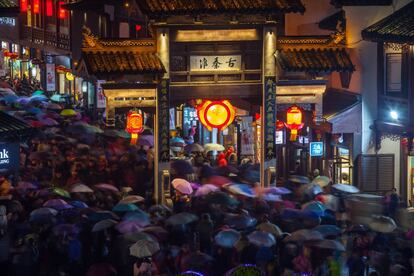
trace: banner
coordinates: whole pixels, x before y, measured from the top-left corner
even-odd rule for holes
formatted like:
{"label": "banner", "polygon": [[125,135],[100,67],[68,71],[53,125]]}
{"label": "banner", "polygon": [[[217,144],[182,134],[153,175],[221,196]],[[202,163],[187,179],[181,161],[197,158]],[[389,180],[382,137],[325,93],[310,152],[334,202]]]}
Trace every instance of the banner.
{"label": "banner", "polygon": [[96,83],[96,91],[97,103],[97,108],[106,108],[106,99],[104,93],[103,94],[102,84],[106,82],[105,80],[98,80]]}
{"label": "banner", "polygon": [[20,160],[19,144],[17,143],[0,143],[0,171],[9,171],[18,170],[19,168],[19,158]]}
{"label": "banner", "polygon": [[55,64],[46,64],[46,90],[48,91],[52,91],[52,92],[56,91],[56,79]]}
{"label": "banner", "polygon": [[170,123],[169,118],[169,80],[162,79],[158,86],[157,91],[157,102],[158,124],[158,146],[159,162],[168,162],[170,157],[169,140],[170,132],[169,127]]}
{"label": "banner", "polygon": [[271,160],[275,158],[276,148],[275,150],[276,139],[275,134],[276,136],[276,77],[265,77],[264,106],[264,123],[262,127],[264,127],[264,143],[263,145],[265,154],[264,159],[267,161]]}
{"label": "banner", "polygon": [[254,136],[252,124],[253,123],[253,119],[250,115],[245,117],[240,117],[241,121],[240,125],[241,137],[241,155],[254,155]]}

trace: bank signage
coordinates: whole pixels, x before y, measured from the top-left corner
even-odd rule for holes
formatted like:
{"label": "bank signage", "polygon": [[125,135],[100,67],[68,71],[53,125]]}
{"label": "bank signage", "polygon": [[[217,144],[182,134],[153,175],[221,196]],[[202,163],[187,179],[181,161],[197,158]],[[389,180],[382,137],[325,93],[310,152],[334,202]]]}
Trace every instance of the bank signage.
{"label": "bank signage", "polygon": [[310,145],[310,156],[313,157],[319,157],[323,156],[324,152],[324,146],[323,142],[311,142]]}
{"label": "bank signage", "polygon": [[18,170],[19,166],[19,159],[20,155],[19,150],[19,144],[17,143],[0,143],[0,171]]}
{"label": "bank signage", "polygon": [[190,71],[237,71],[241,70],[241,55],[231,55],[227,56],[218,55],[214,56],[190,56]]}

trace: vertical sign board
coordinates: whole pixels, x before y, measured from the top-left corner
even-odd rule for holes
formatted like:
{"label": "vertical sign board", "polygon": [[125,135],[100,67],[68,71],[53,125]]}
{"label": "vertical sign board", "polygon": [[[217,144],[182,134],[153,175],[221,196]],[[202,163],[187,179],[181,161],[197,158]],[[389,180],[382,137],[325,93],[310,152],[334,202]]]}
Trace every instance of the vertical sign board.
{"label": "vertical sign board", "polygon": [[55,64],[48,64],[50,63],[46,64],[46,90],[52,92],[56,91],[56,79]]}
{"label": "vertical sign board", "polygon": [[20,159],[19,144],[17,143],[0,143],[0,172],[11,171],[17,171],[19,168],[19,157]]}
{"label": "vertical sign board", "polygon": [[103,94],[102,84],[106,82],[105,80],[97,80],[96,85],[96,107],[99,108],[106,108],[106,99],[104,93]]}
{"label": "vertical sign board", "polygon": [[164,79],[159,83],[157,91],[158,111],[158,146],[159,162],[169,162],[169,127],[170,123],[169,118],[169,80]]}
{"label": "vertical sign board", "polygon": [[275,94],[276,88],[276,78],[272,76],[270,77],[265,77],[265,82],[264,105],[264,146],[263,144],[265,156],[264,157],[265,161],[271,160],[275,158],[276,130],[276,92]]}
{"label": "vertical sign board", "polygon": [[324,146],[323,142],[311,142],[310,145],[310,156],[313,157],[319,157],[323,156],[324,152]]}

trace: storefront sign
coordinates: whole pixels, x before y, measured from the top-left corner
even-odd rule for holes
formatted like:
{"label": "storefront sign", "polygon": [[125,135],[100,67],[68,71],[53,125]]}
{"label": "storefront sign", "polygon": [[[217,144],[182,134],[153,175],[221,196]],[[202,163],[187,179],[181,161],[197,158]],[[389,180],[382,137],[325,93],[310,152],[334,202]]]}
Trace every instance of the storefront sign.
{"label": "storefront sign", "polygon": [[97,108],[106,108],[106,99],[103,92],[102,85],[104,82],[105,84],[105,80],[98,80],[96,83],[96,92]]}
{"label": "storefront sign", "polygon": [[276,132],[276,145],[279,145],[284,144],[284,132],[283,130],[279,130],[277,131]]}
{"label": "storefront sign", "polygon": [[241,70],[241,55],[232,55],[230,56],[190,56],[190,71],[236,71]]}
{"label": "storefront sign", "polygon": [[19,144],[17,143],[5,144],[7,143],[0,143],[0,171],[18,170],[19,168],[19,156],[20,158],[19,149]]}
{"label": "storefront sign", "polygon": [[157,95],[157,99],[158,107],[157,105],[158,121],[158,146],[159,162],[168,162],[169,160],[169,127],[169,80],[164,79],[158,84]]}
{"label": "storefront sign", "polygon": [[4,25],[13,26],[13,28],[16,24],[16,20],[15,18],[7,17],[0,17],[0,25]]}
{"label": "storefront sign", "polygon": [[250,116],[242,116],[244,117],[240,117],[241,121],[240,123],[241,137],[241,155],[254,155],[254,136],[252,122],[253,124],[253,118]]}
{"label": "storefront sign", "polygon": [[49,91],[56,91],[56,79],[55,64],[46,64],[46,90]]}
{"label": "storefront sign", "polygon": [[263,123],[264,131],[264,146],[263,144],[265,156],[264,157],[266,161],[271,160],[275,158],[276,130],[276,77],[265,77],[264,106],[265,113],[264,118],[264,125]]}
{"label": "storefront sign", "polygon": [[319,157],[323,156],[324,152],[324,146],[323,142],[311,142],[310,145],[310,156],[313,157]]}

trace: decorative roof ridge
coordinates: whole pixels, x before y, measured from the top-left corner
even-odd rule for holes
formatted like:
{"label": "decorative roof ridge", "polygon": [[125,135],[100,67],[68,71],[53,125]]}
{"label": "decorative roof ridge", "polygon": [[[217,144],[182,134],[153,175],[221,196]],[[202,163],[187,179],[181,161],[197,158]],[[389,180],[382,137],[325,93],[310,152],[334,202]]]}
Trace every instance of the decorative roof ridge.
{"label": "decorative roof ridge", "polygon": [[329,35],[302,36],[287,36],[279,37],[277,43],[277,47],[285,49],[290,48],[303,48],[305,49],[318,47],[319,48],[346,48],[345,41],[345,33],[341,31],[337,31]]}

